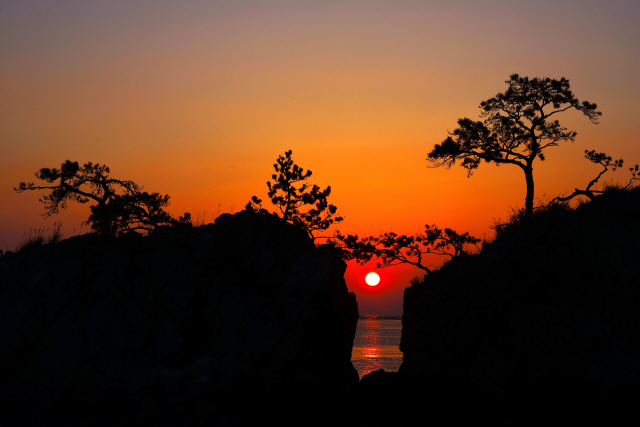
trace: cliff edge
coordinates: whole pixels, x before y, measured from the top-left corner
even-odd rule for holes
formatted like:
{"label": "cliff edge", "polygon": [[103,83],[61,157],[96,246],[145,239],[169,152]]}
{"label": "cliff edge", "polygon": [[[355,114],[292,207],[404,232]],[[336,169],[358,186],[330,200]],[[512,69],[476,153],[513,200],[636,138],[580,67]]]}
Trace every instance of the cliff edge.
{"label": "cliff edge", "polygon": [[608,411],[612,404],[622,410],[640,391],[640,219],[640,190],[607,193],[573,210],[559,209],[540,216],[527,225],[484,246],[481,254],[454,259],[425,278],[424,282],[405,289],[402,339],[403,363],[399,371],[400,376],[459,385],[472,393],[470,399],[504,403],[497,406],[518,408],[520,422],[529,414],[537,414],[544,420],[550,408],[569,408],[587,403],[594,410]]}
{"label": "cliff edge", "polygon": [[108,242],[95,235],[82,235],[26,252],[6,255],[0,259],[0,399],[3,403],[4,418],[25,425],[46,421],[46,425],[68,424],[70,415],[77,422],[149,422],[162,424],[195,425],[226,417],[228,425],[244,424],[296,405],[337,404],[358,383],[358,374],[349,361],[359,312],[354,294],[348,292],[343,276],[347,266],[331,246],[316,247],[305,232],[274,217],[244,211],[233,215],[223,214],[212,224],[199,227],[160,228],[146,237],[133,232]]}

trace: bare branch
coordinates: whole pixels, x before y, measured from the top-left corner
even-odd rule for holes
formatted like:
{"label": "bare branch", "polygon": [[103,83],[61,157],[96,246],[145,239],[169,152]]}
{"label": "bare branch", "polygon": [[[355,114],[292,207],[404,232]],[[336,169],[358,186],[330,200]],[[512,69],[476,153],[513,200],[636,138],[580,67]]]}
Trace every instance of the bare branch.
{"label": "bare branch", "polygon": [[425,225],[425,233],[419,233],[414,236],[398,235],[392,232],[384,233],[377,237],[372,236],[361,239],[356,235],[344,235],[336,232],[331,242],[345,250],[345,259],[355,259],[359,265],[364,265],[372,261],[376,261],[376,268],[384,268],[401,264],[410,264],[429,273],[433,270],[423,263],[423,256],[429,254],[446,256],[452,259],[466,254],[465,246],[477,244],[480,240],[470,236],[467,232],[460,234],[449,228],[443,230],[433,225]]}
{"label": "bare branch", "polygon": [[[624,162],[622,158],[614,161],[611,156],[608,156],[603,152],[598,153],[594,150],[585,150],[585,158],[595,164],[601,165],[602,169],[596,177],[590,181],[584,190],[575,188],[573,193],[567,196],[559,196],[554,198],[547,204],[543,207],[547,207],[556,202],[563,202],[568,201],[578,196],[585,196],[591,200],[594,200],[598,194],[602,194],[604,190],[593,190],[592,188],[599,180],[610,168],[614,171],[618,168],[622,167]],[[634,182],[640,180],[640,177],[638,173],[638,164],[634,168],[630,168],[632,175],[630,181],[622,189],[627,189],[632,186]]]}

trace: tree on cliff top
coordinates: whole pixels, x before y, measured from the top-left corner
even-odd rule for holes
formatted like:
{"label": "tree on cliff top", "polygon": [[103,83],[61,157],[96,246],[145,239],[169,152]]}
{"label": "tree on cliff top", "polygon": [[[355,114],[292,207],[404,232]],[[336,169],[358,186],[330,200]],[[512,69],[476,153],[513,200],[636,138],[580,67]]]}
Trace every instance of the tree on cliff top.
{"label": "tree on cliff top", "polygon": [[522,77],[514,73],[506,82],[509,86],[507,90],[480,104],[482,121],[476,121],[466,118],[459,119],[457,128],[440,144],[436,144],[427,159],[431,167],[453,166],[459,159],[470,177],[482,160],[499,164],[511,164],[519,167],[524,171],[527,187],[525,206],[525,218],[532,218],[534,195],[533,163],[536,158],[545,159],[543,151],[548,147],[557,146],[560,141],[574,141],[577,134],[560,125],[559,120],[550,120],[553,115],[572,109],[582,112],[591,122],[597,124],[597,119],[602,113],[596,110],[597,105],[586,101],[580,101],[574,97],[567,79],[534,78]]}
{"label": "tree on cliff top", "polygon": [[[291,157],[292,150],[288,150],[284,156],[278,156],[277,163],[273,165],[276,173],[272,175],[273,182],[268,181],[268,197],[277,210],[275,214],[279,216],[283,221],[291,223],[304,229],[313,240],[322,236],[314,236],[314,232],[327,230],[332,224],[341,222],[344,218],[337,214],[337,207],[328,203],[327,199],[331,192],[330,186],[323,190],[317,185],[312,186],[305,182],[312,174],[311,170],[304,171],[304,169],[295,164]],[[267,212],[262,206],[262,200],[254,195],[245,208],[258,212]]]}
{"label": "tree on cliff top", "polygon": [[169,203],[169,196],[152,193],[142,192],[142,187],[130,180],[120,180],[109,177],[110,169],[106,166],[89,162],[82,166],[77,162],[66,160],[59,169],[42,168],[34,175],[39,179],[54,185],[36,185],[32,182],[27,183],[23,182],[14,190],[19,193],[30,190],[52,190],[39,199],[45,206],[45,218],[58,213],[60,209],[65,209],[69,201],[83,204],[93,201],[97,203],[90,207],[91,213],[88,222],[93,230],[101,234],[110,236],[133,230],[151,230],[161,225],[177,224],[186,220],[191,216],[187,213],[179,220],[173,219],[164,209]]}
{"label": "tree on cliff top", "polygon": [[452,259],[466,254],[465,246],[477,244],[480,240],[466,233],[459,233],[449,228],[441,229],[433,225],[425,225],[425,233],[418,233],[414,236],[398,235],[392,232],[384,233],[377,237],[372,236],[361,239],[356,235],[343,236],[338,231],[331,242],[345,250],[345,259],[355,259],[359,265],[364,265],[373,260],[377,261],[376,268],[383,268],[401,264],[409,264],[421,269],[430,274],[432,270],[424,264],[424,256],[430,254],[442,256],[447,256]]}
{"label": "tree on cliff top", "polygon": [[[590,200],[594,200],[598,194],[604,193],[604,190],[596,190],[591,189],[610,168],[614,171],[623,166],[624,160],[621,158],[617,160],[613,160],[611,156],[608,156],[603,152],[598,153],[594,150],[585,150],[585,158],[591,162],[602,166],[602,169],[598,175],[588,183],[584,190],[576,188],[572,194],[565,197],[559,196],[551,200],[547,206],[557,201],[564,202],[579,196],[585,196]],[[635,166],[629,169],[631,176],[628,183],[624,186],[616,187],[626,190],[632,187],[638,181],[640,181],[640,168],[637,163]]]}

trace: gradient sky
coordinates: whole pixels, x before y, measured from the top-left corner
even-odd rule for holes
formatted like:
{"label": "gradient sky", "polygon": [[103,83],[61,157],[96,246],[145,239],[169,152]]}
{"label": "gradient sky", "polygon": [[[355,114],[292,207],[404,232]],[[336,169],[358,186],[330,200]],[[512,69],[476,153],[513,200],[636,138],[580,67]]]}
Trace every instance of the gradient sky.
{"label": "gradient sky", "polygon": [[[433,223],[483,237],[495,219],[506,217],[510,207],[523,206],[526,186],[522,172],[514,167],[483,164],[470,180],[462,168],[427,169],[426,154],[465,116],[478,120],[480,102],[506,90],[505,80],[513,73],[531,77],[568,78],[576,98],[597,103],[603,115],[597,126],[576,111],[560,115],[561,123],[578,132],[577,141],[547,150],[547,161],[534,163],[537,197],[555,195],[584,185],[600,171],[582,157],[585,149],[596,149],[632,164],[640,162],[638,106],[640,102],[640,2],[636,1],[295,1],[69,1],[2,1],[0,9],[0,250],[13,250],[29,228],[50,228],[54,220],[62,220],[65,237],[86,231],[87,206],[75,206],[46,221],[36,191],[17,195],[12,189],[42,167],[58,167],[65,159],[108,164],[114,177],[133,180],[147,190],[171,195],[170,212],[176,216],[186,211],[212,222],[214,214],[241,210],[253,194],[266,199],[266,185],[276,158],[290,148],[297,164],[313,171],[312,183],[333,188],[330,200],[346,219],[338,228],[344,233],[367,235],[390,231],[412,234]],[[368,290],[363,277],[371,268],[350,265],[346,276],[349,289],[357,294],[361,314],[401,314],[403,290],[420,271],[410,266],[381,270],[382,283]],[[618,171],[605,178],[624,181],[628,172]]]}

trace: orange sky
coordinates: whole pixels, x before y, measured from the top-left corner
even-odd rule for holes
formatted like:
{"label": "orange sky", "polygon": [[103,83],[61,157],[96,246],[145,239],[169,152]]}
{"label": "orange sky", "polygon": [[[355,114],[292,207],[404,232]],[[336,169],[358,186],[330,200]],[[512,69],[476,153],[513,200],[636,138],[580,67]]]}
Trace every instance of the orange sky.
{"label": "orange sky", "polygon": [[[597,103],[604,116],[596,126],[578,113],[565,113],[560,122],[579,133],[576,142],[547,150],[547,161],[534,164],[537,196],[557,194],[585,184],[600,170],[582,158],[585,148],[603,151],[632,165],[640,161],[639,139],[640,63],[640,3],[625,1],[583,1],[277,2],[165,2],[161,1],[57,2],[3,1],[0,18],[0,250],[14,250],[26,229],[50,227],[55,219],[62,220],[66,237],[78,232],[89,211],[87,206],[71,208],[57,217],[44,221],[37,193],[15,194],[12,188],[42,167],[58,167],[65,159],[109,164],[114,177],[133,180],[149,190],[171,195],[170,213],[206,213],[206,223],[218,212],[240,211],[253,194],[266,199],[266,184],[276,157],[291,148],[296,164],[313,171],[312,183],[333,188],[330,200],[346,219],[338,228],[345,233],[364,235],[386,232],[413,233],[432,223],[483,237],[494,218],[506,217],[510,206],[522,206],[525,193],[524,175],[514,167],[483,164],[471,180],[459,166],[448,170],[428,169],[425,157],[435,144],[441,142],[462,116],[478,119],[478,103],[506,89],[505,80],[513,73],[531,77],[567,77],[577,98]],[[346,275],[349,288],[357,294],[361,313],[400,314],[403,289],[419,270],[399,267],[381,271],[382,283],[374,289],[365,289],[363,279],[368,269],[351,266]],[[615,180],[627,179],[624,171],[608,175]]]}

